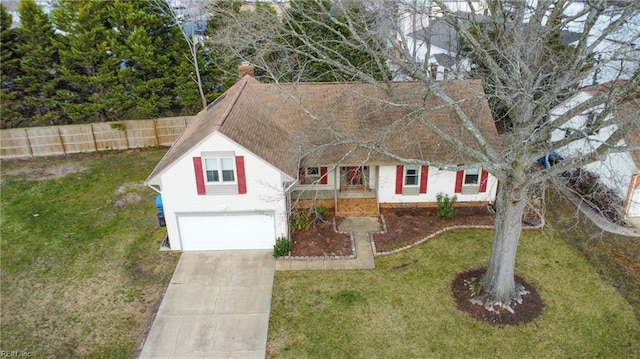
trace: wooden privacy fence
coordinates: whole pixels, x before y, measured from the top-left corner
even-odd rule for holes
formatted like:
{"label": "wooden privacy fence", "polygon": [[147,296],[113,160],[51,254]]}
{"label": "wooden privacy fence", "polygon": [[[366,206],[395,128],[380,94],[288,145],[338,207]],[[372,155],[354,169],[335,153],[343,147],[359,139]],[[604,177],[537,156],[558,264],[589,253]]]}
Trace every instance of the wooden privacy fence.
{"label": "wooden privacy fence", "polygon": [[118,149],[126,149],[155,146],[171,146],[184,130],[194,116],[182,116],[149,120],[139,120],[85,124],[56,126],[7,129],[0,131],[0,159],[37,157]]}

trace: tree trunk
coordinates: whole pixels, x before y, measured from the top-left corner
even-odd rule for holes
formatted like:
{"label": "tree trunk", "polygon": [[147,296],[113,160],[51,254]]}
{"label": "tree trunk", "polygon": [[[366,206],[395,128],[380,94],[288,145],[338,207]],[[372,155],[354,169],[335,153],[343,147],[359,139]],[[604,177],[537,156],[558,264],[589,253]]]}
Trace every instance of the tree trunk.
{"label": "tree trunk", "polygon": [[495,306],[499,306],[512,312],[510,305],[513,301],[522,302],[521,295],[526,294],[523,287],[515,283],[515,262],[518,243],[522,228],[522,220],[524,208],[527,202],[526,189],[517,187],[508,181],[502,181],[497,195],[495,228],[492,252],[488,269],[478,283],[481,287],[475,292],[479,294],[474,298],[474,302],[485,304],[486,309],[491,309]]}
{"label": "tree trunk", "polygon": [[198,44],[194,36],[192,36],[191,43],[188,45],[192,46],[191,51],[195,71],[197,80],[197,84],[199,92],[200,97],[202,102],[203,109],[206,109],[207,105],[207,100],[203,88],[202,81],[200,73],[197,52],[197,48]]}

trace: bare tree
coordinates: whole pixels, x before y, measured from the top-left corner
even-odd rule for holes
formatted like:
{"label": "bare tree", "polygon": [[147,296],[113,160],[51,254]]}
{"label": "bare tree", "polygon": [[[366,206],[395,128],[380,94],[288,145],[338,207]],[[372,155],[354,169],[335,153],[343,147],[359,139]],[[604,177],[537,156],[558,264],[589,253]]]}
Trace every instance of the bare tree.
{"label": "bare tree", "polygon": [[192,33],[187,33],[181,26],[184,20],[166,0],[154,0],[155,5],[169,18],[171,19],[173,26],[177,26],[184,39],[188,49],[188,58],[191,63],[192,64],[195,76],[193,79],[197,86],[203,109],[207,108],[207,100],[204,92],[198,56],[198,52],[201,44],[193,32],[194,27],[192,23],[190,27]]}
{"label": "bare tree", "polygon": [[[350,79],[372,84],[386,91],[392,91],[389,80],[405,79],[419,82],[428,93],[436,96],[457,115],[461,130],[472,135],[480,150],[464,146],[457,136],[431,122],[428,116],[429,110],[404,102],[398,96],[390,105],[406,109],[407,114],[458,148],[459,152],[476,159],[476,164],[459,167],[446,162],[420,161],[389,152],[378,144],[363,140],[356,134],[336,134],[341,140],[407,163],[420,163],[452,171],[480,165],[499,179],[493,249],[486,274],[478,281],[476,301],[491,310],[496,305],[511,311],[513,302],[522,300],[523,289],[514,279],[516,252],[522,228],[523,209],[536,190],[559,174],[597,160],[610,153],[631,150],[621,140],[629,130],[638,127],[638,107],[626,106],[631,100],[638,104],[640,84],[638,53],[640,4],[632,1],[607,5],[607,1],[539,0],[500,1],[488,0],[484,9],[475,8],[479,1],[468,1],[468,11],[463,13],[449,10],[449,2],[434,0],[429,7],[416,2],[384,0],[372,1],[317,1],[316,11],[323,11],[321,22],[313,15],[298,14],[295,18],[285,11],[275,22],[272,17],[246,16],[238,23],[230,16],[228,26],[217,35],[217,40],[235,49],[236,57],[254,63],[263,75],[263,80],[277,82],[283,78],[282,69],[300,71],[314,63],[322,64],[339,74],[335,79]],[[502,108],[503,149],[494,148],[482,135],[462,106],[443,91],[443,84],[430,75],[423,58],[416,58],[413,44],[403,40],[408,34],[398,34],[398,9],[404,6],[414,13],[412,19],[431,20],[435,16],[453,26],[471,64],[464,76],[482,79],[488,100],[493,106]],[[580,141],[593,143],[592,150],[568,157],[552,166],[536,167],[537,160]],[[597,94],[560,111],[558,105],[577,94],[596,77],[602,82],[604,72],[608,77],[605,84]],[[551,140],[552,132],[567,129],[575,117],[598,108],[597,113],[589,127],[573,131],[561,139]],[[341,42],[341,48],[367,52],[369,67],[358,66],[334,46],[336,36]],[[335,36],[320,37],[308,32],[302,22],[312,23]],[[555,47],[567,30],[578,36],[570,46]],[[608,137],[595,136],[606,128]],[[355,5],[367,11],[350,11]],[[309,114],[322,122],[321,114]],[[215,16],[226,16],[222,8]],[[378,75],[386,73],[391,74],[387,79]]]}

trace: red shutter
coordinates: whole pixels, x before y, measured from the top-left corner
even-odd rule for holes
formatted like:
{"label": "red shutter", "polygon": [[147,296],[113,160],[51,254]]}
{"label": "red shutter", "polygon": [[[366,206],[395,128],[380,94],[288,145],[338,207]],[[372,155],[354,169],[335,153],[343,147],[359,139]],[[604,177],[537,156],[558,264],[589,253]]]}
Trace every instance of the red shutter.
{"label": "red shutter", "polygon": [[419,193],[423,194],[427,193],[427,186],[428,170],[428,166],[424,166],[421,166],[421,167],[420,188]]}
{"label": "red shutter", "polygon": [[488,172],[483,169],[481,173],[480,184],[480,192],[484,193],[485,192],[487,191],[488,173]]}
{"label": "red shutter", "polygon": [[298,169],[298,180],[301,185],[305,184],[306,180],[305,173],[306,175],[305,169],[306,168],[302,167]]}
{"label": "red shutter", "polygon": [[327,183],[328,185],[327,167],[321,167],[320,170],[321,179],[320,180],[320,184],[326,185]]}
{"label": "red shutter", "polygon": [[456,193],[460,193],[462,192],[462,188],[464,176],[464,170],[459,170],[461,171],[457,171],[456,176],[455,186],[454,191]]}
{"label": "red shutter", "polygon": [[238,192],[240,194],[246,194],[247,192],[246,182],[246,178],[244,162],[244,157],[242,156],[235,156],[237,174]]}
{"label": "red shutter", "polygon": [[195,174],[197,193],[199,195],[204,195],[206,194],[204,178],[204,174],[202,162],[202,158],[200,157],[193,157],[194,170]]}
{"label": "red shutter", "polygon": [[395,190],[395,194],[402,194],[403,184],[404,168],[401,164],[396,167],[396,177]]}

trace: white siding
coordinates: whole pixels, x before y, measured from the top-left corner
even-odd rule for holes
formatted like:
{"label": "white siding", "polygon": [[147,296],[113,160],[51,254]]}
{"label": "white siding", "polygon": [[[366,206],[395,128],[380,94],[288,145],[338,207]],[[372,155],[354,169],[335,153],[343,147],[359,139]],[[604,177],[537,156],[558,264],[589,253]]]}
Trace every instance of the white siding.
{"label": "white siding", "polygon": [[629,153],[613,153],[604,158],[603,160],[586,165],[584,168],[598,175],[601,183],[614,190],[624,199],[627,195],[631,179],[633,174],[638,173],[638,170]]}
{"label": "white siding", "polygon": [[[282,183],[286,180],[281,172],[249,151],[220,134],[216,132],[189,152],[161,175],[161,183],[163,202],[168,235],[173,250],[181,250],[181,245],[176,214],[185,214],[237,212],[255,212],[260,211],[273,212],[275,216],[275,230],[276,236],[287,236],[286,198],[283,193]],[[200,157],[202,151],[234,151],[236,156],[244,156],[247,190],[247,194],[221,195],[197,195],[193,162],[192,157]]]}
{"label": "white siding", "polygon": [[[599,161],[587,164],[582,167],[600,176],[600,182],[616,192],[624,199],[628,194],[632,176],[640,171],[637,167],[630,153],[610,153]],[[600,129],[598,134],[581,140],[575,141],[557,150],[557,152],[566,159],[579,158],[596,149],[614,133],[617,129],[617,125],[611,125]],[[587,119],[587,115],[580,115],[570,119],[565,125],[559,125],[562,129],[554,130],[551,135],[551,141],[554,142],[561,140],[565,137],[565,129],[573,129],[580,130],[584,128]],[[581,92],[553,110],[555,117],[559,116],[578,104],[590,99],[591,95],[586,92]],[[640,212],[640,204],[636,201],[632,201],[627,215],[631,216],[632,211]],[[625,146],[624,141],[619,141],[618,146]]]}
{"label": "white siding", "polygon": [[381,203],[406,203],[431,202],[436,202],[436,197],[438,193],[443,193],[451,196],[456,195],[459,202],[494,201],[497,187],[497,179],[490,174],[488,178],[487,192],[475,194],[466,194],[454,193],[455,188],[456,172],[440,170],[434,167],[429,167],[427,185],[427,193],[418,195],[401,195],[395,194],[396,172],[396,166],[379,166],[378,189],[378,201]]}

